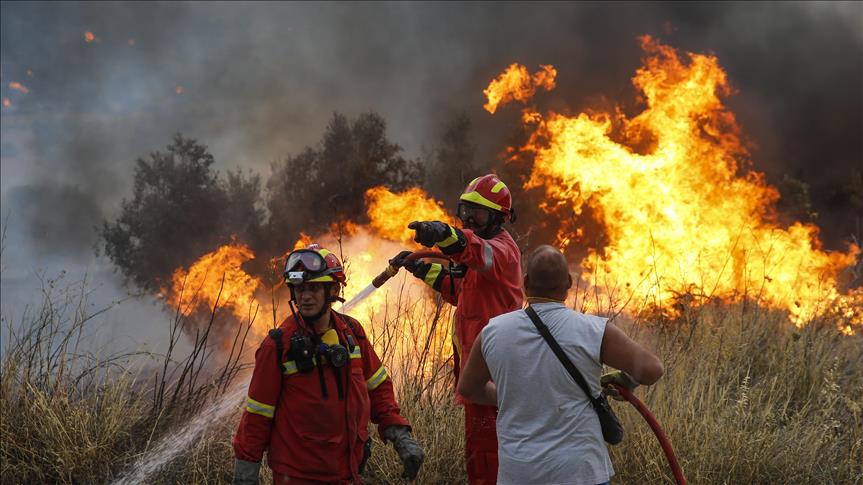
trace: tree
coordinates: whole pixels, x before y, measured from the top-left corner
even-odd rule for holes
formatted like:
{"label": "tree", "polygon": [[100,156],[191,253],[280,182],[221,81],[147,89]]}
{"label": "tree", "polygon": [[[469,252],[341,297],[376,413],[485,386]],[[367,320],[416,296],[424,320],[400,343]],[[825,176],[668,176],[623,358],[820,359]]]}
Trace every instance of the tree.
{"label": "tree", "polygon": [[132,200],[122,200],[120,215],[113,221],[103,221],[101,233],[106,255],[114,262],[126,278],[142,289],[156,291],[167,284],[175,268],[187,266],[200,256],[236,238],[242,241],[251,241],[260,231],[264,214],[260,206],[260,179],[256,176],[244,177],[241,172],[229,173],[226,182],[212,168],[214,159],[205,146],[177,134],[165,152],[151,152],[149,160],[138,159],[135,168]]}
{"label": "tree", "polygon": [[267,183],[267,205],[270,215],[268,229],[273,255],[293,246],[300,230],[312,234],[326,231],[332,223],[342,220],[363,221],[365,217],[364,194],[371,187],[384,185],[393,190],[402,190],[421,183],[424,175],[422,167],[418,162],[405,159],[401,154],[403,148],[386,138],[386,121],[377,113],[367,112],[350,121],[341,113],[334,113],[317,147],[308,147],[302,152],[273,165],[271,176]]}
{"label": "tree", "polygon": [[431,194],[449,204],[454,204],[469,181],[483,174],[477,173],[474,163],[476,147],[472,140],[472,127],[470,119],[466,113],[460,112],[442,127],[439,140],[434,151],[434,160],[427,183],[427,188]]}

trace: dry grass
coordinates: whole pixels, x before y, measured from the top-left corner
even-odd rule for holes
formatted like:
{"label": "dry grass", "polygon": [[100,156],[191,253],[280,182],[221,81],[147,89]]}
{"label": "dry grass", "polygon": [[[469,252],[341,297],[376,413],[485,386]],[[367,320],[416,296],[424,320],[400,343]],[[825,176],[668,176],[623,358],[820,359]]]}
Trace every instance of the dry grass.
{"label": "dry grass", "polygon": [[[634,323],[627,331],[656,348],[666,364],[666,374],[657,385],[636,392],[663,424],[691,483],[863,483],[863,367],[860,336],[840,336],[831,322],[795,330],[781,313],[719,304],[695,309],[684,320],[656,325]],[[85,289],[65,288],[58,296],[46,289],[43,307],[16,325],[5,321],[0,410],[0,473],[3,483],[102,483],[112,481],[161,437],[168,436],[204,402],[213,398],[238,369],[184,377],[177,400],[171,399],[178,377],[184,368],[199,369],[199,363],[156,360],[147,370],[135,370],[129,355],[100,356],[76,351],[76,341],[87,336],[94,315],[84,311]],[[452,311],[430,300],[413,305],[397,301],[391,313],[377,316],[372,337],[395,378],[399,400],[428,456],[419,483],[464,483],[462,410],[453,404],[447,335]],[[148,480],[153,483],[227,483],[234,463],[230,441],[239,413],[213,424],[196,443]],[[625,441],[611,450],[618,483],[672,483],[671,475],[654,437],[635,410],[622,402],[615,405],[628,431]],[[366,476],[371,483],[400,483],[401,467],[393,450],[375,438],[374,451]]]}

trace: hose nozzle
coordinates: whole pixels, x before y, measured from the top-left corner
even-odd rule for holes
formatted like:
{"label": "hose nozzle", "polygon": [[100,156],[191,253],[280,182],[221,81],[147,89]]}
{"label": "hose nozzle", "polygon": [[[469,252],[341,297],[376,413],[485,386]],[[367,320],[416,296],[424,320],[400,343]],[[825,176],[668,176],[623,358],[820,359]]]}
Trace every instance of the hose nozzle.
{"label": "hose nozzle", "polygon": [[388,267],[372,280],[372,284],[375,288],[379,288],[390,279],[398,273],[399,269],[389,264]]}

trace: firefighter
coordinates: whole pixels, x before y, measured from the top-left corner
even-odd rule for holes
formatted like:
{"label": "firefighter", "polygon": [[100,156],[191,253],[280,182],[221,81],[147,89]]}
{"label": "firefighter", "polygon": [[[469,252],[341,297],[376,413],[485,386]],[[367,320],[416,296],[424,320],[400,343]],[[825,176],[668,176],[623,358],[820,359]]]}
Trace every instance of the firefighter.
{"label": "firefighter", "polygon": [[257,484],[262,454],[266,452],[275,484],[362,484],[360,475],[370,454],[369,420],[377,424],[379,433],[384,442],[392,442],[404,466],[403,477],[411,480],[415,478],[424,459],[424,452],[411,435],[410,424],[401,414],[393,393],[393,385],[359,322],[331,309],[346,281],[342,265],[334,254],[314,243],[307,248],[294,251],[287,258],[285,278],[291,292],[291,315],[265,339],[257,351],[245,408],[233,442],[235,454],[234,484]]}
{"label": "firefighter", "polygon": [[[507,187],[496,175],[488,174],[470,181],[460,198],[456,214],[464,227],[460,229],[439,221],[414,221],[407,226],[415,232],[415,241],[427,247],[437,246],[441,252],[459,264],[455,266],[417,261],[409,262],[404,258],[411,252],[403,251],[390,262],[395,267],[402,266],[441,294],[443,299],[456,307],[452,336],[455,362],[454,369],[456,381],[477,336],[492,317],[522,308],[523,301],[520,251],[512,237],[502,226],[506,220],[515,221],[511,194]],[[471,484],[495,484],[497,475],[497,442],[495,424],[497,409],[493,406],[483,406],[467,402],[457,395],[457,401],[465,407],[465,457],[468,479]]]}

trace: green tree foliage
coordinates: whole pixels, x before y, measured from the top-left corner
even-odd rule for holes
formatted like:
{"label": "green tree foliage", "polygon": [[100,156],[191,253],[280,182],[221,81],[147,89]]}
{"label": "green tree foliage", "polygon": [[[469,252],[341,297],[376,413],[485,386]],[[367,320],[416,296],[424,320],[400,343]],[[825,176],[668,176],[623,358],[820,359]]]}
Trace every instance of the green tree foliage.
{"label": "green tree foliage", "polygon": [[387,139],[385,120],[376,112],[363,113],[352,121],[340,113],[334,113],[319,144],[272,165],[272,174],[267,183],[268,194],[266,203],[270,214],[267,233],[271,254],[277,254],[292,246],[301,230],[311,234],[325,231],[335,221],[346,219],[360,222],[365,219],[364,195],[367,189],[381,184],[397,191],[422,183],[424,169],[418,162],[405,159],[401,154],[403,148]]}
{"label": "green tree foliage", "polygon": [[214,159],[205,146],[177,134],[166,152],[153,152],[147,160],[138,158],[134,175],[133,196],[131,200],[123,200],[120,213],[114,221],[103,221],[101,233],[105,251],[126,278],[142,289],[156,291],[167,282],[176,268],[188,265],[200,256],[234,239],[254,245],[260,234],[264,213],[260,206],[261,181],[258,175],[245,176],[240,172],[228,172],[226,179],[221,179],[218,173],[212,169]]}

